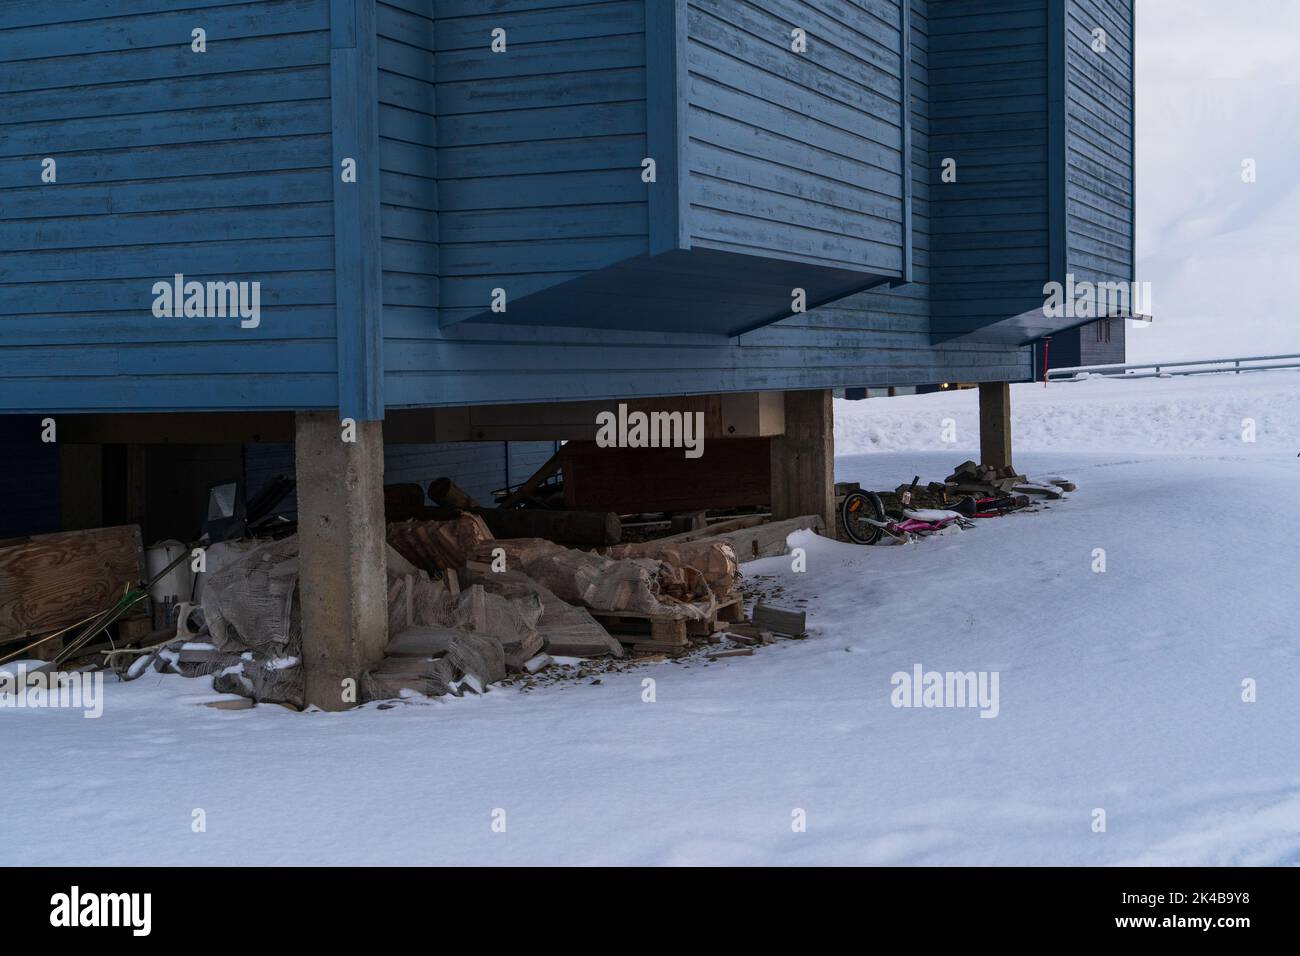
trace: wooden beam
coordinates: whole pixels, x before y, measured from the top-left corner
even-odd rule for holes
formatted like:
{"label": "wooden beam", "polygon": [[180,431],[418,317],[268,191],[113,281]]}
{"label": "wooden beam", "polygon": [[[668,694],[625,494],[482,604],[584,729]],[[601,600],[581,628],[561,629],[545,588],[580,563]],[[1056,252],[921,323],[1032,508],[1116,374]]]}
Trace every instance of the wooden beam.
{"label": "wooden beam", "polygon": [[[333,190],[335,311],[337,316],[339,415],[365,422],[384,418],[382,313],[383,301],[381,250],[379,129],[376,3],[372,0],[331,0],[330,97],[333,159],[331,171]],[[346,182],[341,175],[344,160],[356,161],[356,177]]]}
{"label": "wooden beam", "polygon": [[770,501],[773,519],[777,520],[810,514],[819,515],[825,528],[835,528],[833,405],[830,390],[790,391],[785,393],[785,435],[771,440],[770,459]]}
{"label": "wooden beam", "polygon": [[658,0],[645,6],[646,118],[648,156],[656,162],[656,182],[647,184],[649,251],[652,256],[690,247],[689,200],[686,187],[688,138],[687,127],[687,90],[688,78],[686,56],[687,17],[686,0]]}
{"label": "wooden beam", "polygon": [[289,443],[293,441],[293,415],[289,412],[228,413],[224,412],[191,412],[187,413],[100,413],[59,416],[59,444],[226,444]]}
{"label": "wooden beam", "polygon": [[[617,400],[468,406],[387,410],[384,442],[389,445],[469,441],[562,441],[595,439],[597,413],[618,409]],[[292,443],[294,436],[292,411],[237,412],[96,413],[60,416],[59,437],[61,444],[223,444]],[[680,396],[626,400],[629,410],[703,412],[707,439],[773,436],[784,431],[784,409],[781,392],[745,392],[704,396]]]}
{"label": "wooden beam", "polygon": [[787,553],[787,538],[790,533],[805,529],[824,535],[828,533],[823,517],[812,514],[779,521],[770,522],[749,527],[716,534],[707,535],[696,540],[702,542],[725,541],[731,545],[739,561],[743,562],[765,557],[780,556]]}
{"label": "wooden beam", "polygon": [[1006,382],[979,383],[980,435],[980,446],[981,464],[1003,468],[1012,466],[1010,384]]}

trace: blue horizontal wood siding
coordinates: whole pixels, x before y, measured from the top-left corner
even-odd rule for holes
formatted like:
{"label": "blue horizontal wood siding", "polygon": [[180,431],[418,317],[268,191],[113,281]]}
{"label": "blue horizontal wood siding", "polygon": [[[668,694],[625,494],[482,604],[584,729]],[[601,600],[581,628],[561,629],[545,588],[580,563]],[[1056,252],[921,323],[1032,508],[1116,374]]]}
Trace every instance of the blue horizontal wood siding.
{"label": "blue horizontal wood siding", "polygon": [[[932,347],[930,317],[931,182],[929,8],[928,0],[912,0],[910,22],[914,282],[885,291],[862,293],[732,338],[704,334],[512,326],[501,324],[461,325],[433,331],[419,309],[386,309],[386,394],[389,406],[445,405],[709,393],[748,390],[928,384],[949,381],[1025,380],[1033,375],[1030,350],[960,341]],[[661,296],[690,295],[690,289],[661,288]]]}
{"label": "blue horizontal wood siding", "polygon": [[[187,0],[183,7],[154,1],[74,0],[45,4],[0,2],[0,277],[0,407],[17,410],[307,408],[337,404],[330,106],[330,20],[328,0],[266,0],[257,3]],[[244,330],[236,318],[154,318],[152,284],[180,272],[188,279],[261,282],[261,324]],[[207,31],[207,53],[191,52],[191,29]],[[57,161],[57,182],[42,183],[42,159]]]}
{"label": "blue horizontal wood siding", "polygon": [[[1040,306],[1049,271],[1049,231],[1048,0],[954,0],[929,4],[930,49],[931,263],[933,328],[937,335],[964,334]],[[942,181],[943,163],[947,158],[956,162],[956,182]]]}
{"label": "blue horizontal wood siding", "polygon": [[[687,19],[689,227],[690,245],[891,275],[903,273],[904,182],[900,3],[878,0],[858,4],[799,0],[687,0]],[[792,31],[806,31],[807,52],[792,51]]]}
{"label": "blue horizontal wood siding", "polygon": [[440,272],[439,247],[437,102],[435,80],[435,5],[433,0],[384,0],[377,4],[378,101],[383,309],[406,309],[425,316],[431,328],[437,325]]}
{"label": "blue horizontal wood siding", "polygon": [[387,0],[378,4],[378,57],[383,271],[386,305],[414,305],[435,309],[438,305],[439,247],[437,127],[434,75],[434,0]]}
{"label": "blue horizontal wood siding", "polygon": [[[386,300],[408,312],[441,307],[441,316],[423,311],[427,319],[448,324],[489,309],[495,288],[505,289],[508,303],[648,251],[647,185],[641,181],[641,161],[647,156],[645,12],[643,0],[569,0],[562,4],[532,0],[499,0],[490,4],[436,0],[432,36],[437,55],[426,61],[437,107],[437,186],[419,195],[414,184],[390,201],[425,212],[436,208],[439,236],[437,292],[422,284],[386,290]],[[492,30],[505,30],[506,51],[492,52]]]}
{"label": "blue horizontal wood siding", "polygon": [[[1079,281],[1129,282],[1133,279],[1134,208],[1132,30],[1132,0],[1068,0],[1065,21],[1065,181],[1067,270]],[[1094,30],[1105,31],[1105,51],[1094,50]]]}
{"label": "blue horizontal wood siding", "polygon": [[[364,351],[381,334],[383,403],[395,407],[1025,378],[1028,366],[1023,350],[968,344],[929,345],[930,316],[955,278],[1027,266],[1016,230],[991,228],[977,171],[1026,148],[1023,129],[988,116],[969,129],[962,106],[997,98],[1014,121],[1024,96],[999,84],[1035,81],[1041,63],[1015,59],[969,102],[933,60],[964,68],[952,39],[981,3],[911,1],[907,40],[899,0],[679,0],[684,24],[687,240],[708,264],[730,251],[791,268],[901,276],[905,261],[906,179],[911,178],[913,283],[851,297],[743,335],[702,334],[691,324],[651,331],[510,325],[439,325],[440,313],[480,314],[498,286],[515,301],[533,291],[556,290],[580,275],[610,276],[612,263],[644,263],[650,236],[649,186],[639,176],[648,149],[646,0],[185,0],[70,0],[48,5],[0,1],[0,379],[0,407],[25,411],[338,407],[349,396],[375,401]],[[188,277],[262,281],[263,322],[252,331],[224,319],[154,319],[151,283],[180,270]],[[646,300],[667,307],[714,284],[719,313],[757,314],[787,275],[748,264],[729,273],[667,269]],[[939,214],[936,159],[970,133],[987,134],[966,191]],[[359,143],[373,122],[379,188],[371,205],[340,185],[337,153]],[[1011,180],[996,180],[1006,212],[1032,224],[1039,195]],[[374,273],[383,322],[368,314],[367,264],[349,262],[348,241],[363,255],[380,250]],[[1022,21],[1036,4],[1006,0],[1010,46],[1030,50]],[[40,184],[40,158],[58,158],[58,184]],[[789,29],[808,30],[809,53],[789,51]],[[207,29],[208,53],[190,53],[189,29]],[[588,291],[619,313],[619,289]],[[492,29],[506,30],[507,53],[491,52]],[[912,121],[911,155],[904,155],[904,116]],[[932,10],[944,10],[945,30],[934,29]],[[339,62],[357,72],[340,86]],[[377,167],[359,168],[368,189]]]}

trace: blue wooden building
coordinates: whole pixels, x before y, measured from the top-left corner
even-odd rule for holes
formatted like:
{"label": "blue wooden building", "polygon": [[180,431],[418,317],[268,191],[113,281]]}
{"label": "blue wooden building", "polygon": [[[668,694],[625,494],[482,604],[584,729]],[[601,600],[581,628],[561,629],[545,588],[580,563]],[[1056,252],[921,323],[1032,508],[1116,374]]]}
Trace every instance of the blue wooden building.
{"label": "blue wooden building", "polygon": [[[457,443],[470,440],[507,484],[521,467],[558,439],[581,437],[592,408],[631,398],[672,403],[704,395],[724,409],[718,438],[750,434],[794,441],[797,400],[835,388],[1013,382],[1033,376],[1035,342],[1098,317],[1053,316],[1044,306],[1046,282],[1126,283],[1134,278],[1133,0],[59,0],[0,0],[0,408],[6,441],[51,417],[69,446],[63,489],[85,472],[85,449],[113,445],[298,443],[301,488],[306,420],[357,420],[365,437],[343,452],[382,467],[385,442],[436,473],[465,458]],[[824,474],[810,500],[777,509],[819,513],[830,489]]]}

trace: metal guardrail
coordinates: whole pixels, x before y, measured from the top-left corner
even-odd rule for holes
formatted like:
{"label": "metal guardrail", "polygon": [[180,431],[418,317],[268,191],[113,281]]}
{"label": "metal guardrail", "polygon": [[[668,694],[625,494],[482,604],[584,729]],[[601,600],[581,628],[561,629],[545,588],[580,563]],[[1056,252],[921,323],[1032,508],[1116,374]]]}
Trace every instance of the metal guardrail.
{"label": "metal guardrail", "polygon": [[1240,373],[1283,369],[1300,368],[1300,354],[1229,358],[1189,361],[1072,367],[1047,370],[1047,381],[1073,380],[1082,373],[1118,378],[1145,378],[1224,373]]}

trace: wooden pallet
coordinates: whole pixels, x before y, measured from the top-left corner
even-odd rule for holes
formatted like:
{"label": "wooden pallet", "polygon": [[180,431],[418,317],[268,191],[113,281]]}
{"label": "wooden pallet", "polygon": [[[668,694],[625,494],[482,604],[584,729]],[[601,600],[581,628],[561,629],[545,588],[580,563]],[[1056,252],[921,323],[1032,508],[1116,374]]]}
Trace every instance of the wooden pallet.
{"label": "wooden pallet", "polygon": [[744,622],[744,603],[742,598],[738,596],[732,598],[728,601],[719,605],[715,614],[716,620],[724,622]]}
{"label": "wooden pallet", "polygon": [[705,638],[720,630],[725,630],[729,623],[744,621],[744,606],[742,597],[734,597],[716,608],[709,618],[702,620],[670,618],[635,612],[623,612],[615,613],[591,611],[591,615],[615,638],[638,653],[661,653],[677,656],[689,650],[692,638]]}
{"label": "wooden pallet", "polygon": [[609,613],[591,610],[592,617],[620,642],[638,652],[669,653],[683,653],[689,649],[689,638],[688,621],[684,619],[660,617],[632,612]]}
{"label": "wooden pallet", "polygon": [[704,620],[693,620],[687,622],[688,634],[693,637],[706,637],[718,631],[725,631],[730,623],[740,622],[744,620],[744,606],[742,598],[736,597],[716,607],[712,615]]}

